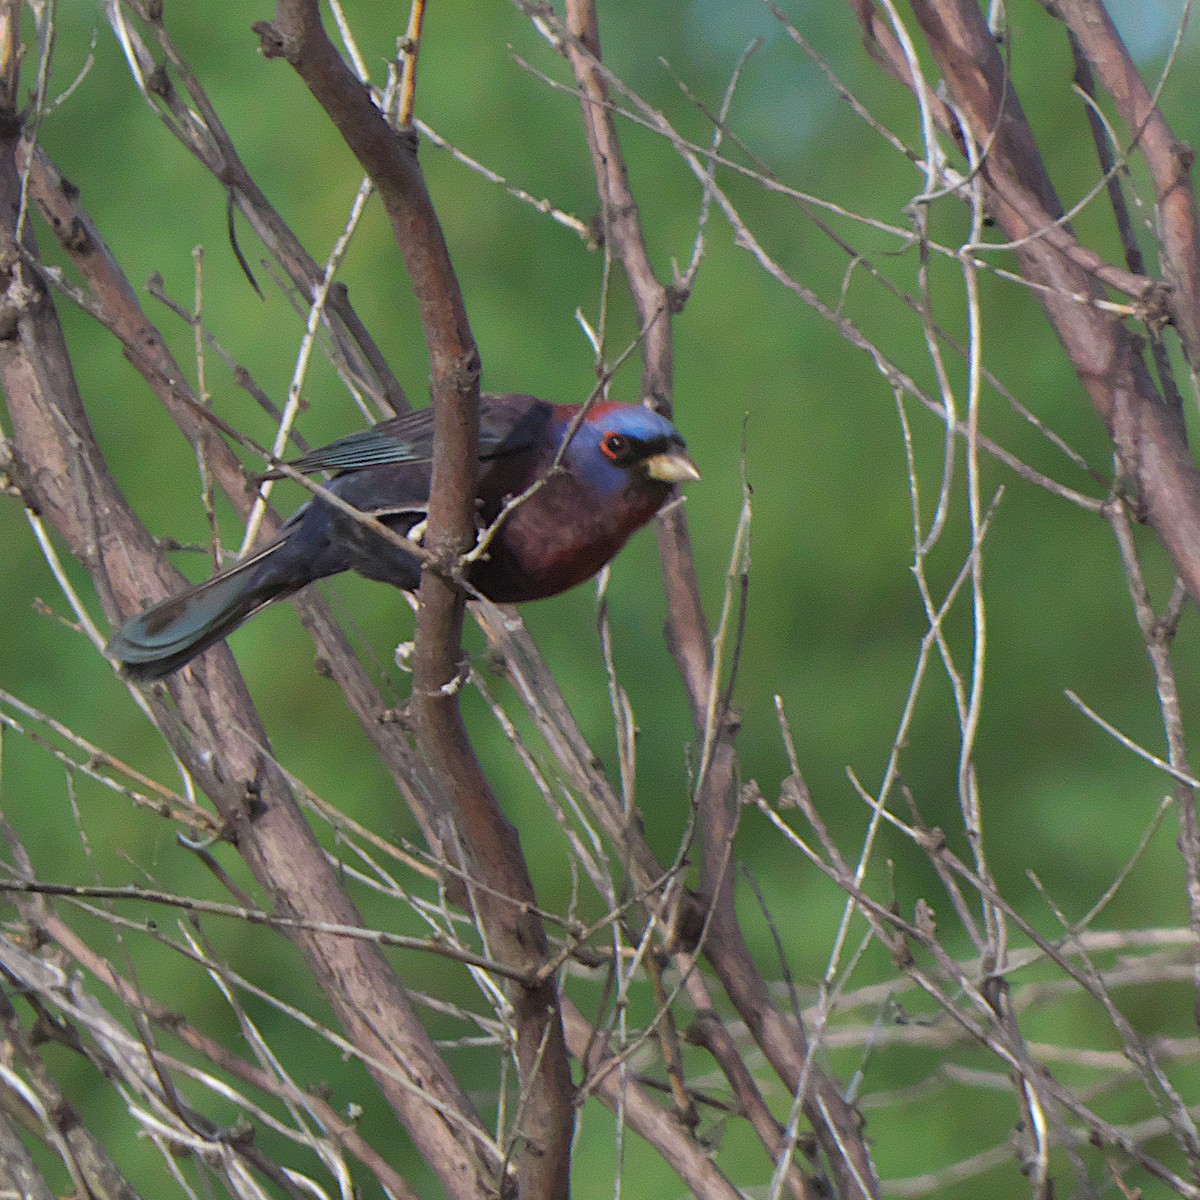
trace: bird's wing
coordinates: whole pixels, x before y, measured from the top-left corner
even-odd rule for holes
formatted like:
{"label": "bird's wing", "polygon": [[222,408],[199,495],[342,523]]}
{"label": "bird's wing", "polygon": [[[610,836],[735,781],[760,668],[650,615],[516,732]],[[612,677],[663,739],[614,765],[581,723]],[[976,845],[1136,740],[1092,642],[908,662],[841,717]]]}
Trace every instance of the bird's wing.
{"label": "bird's wing", "polygon": [[433,409],[425,408],[380,423],[373,427],[336,440],[325,446],[312,451],[288,465],[304,473],[351,470],[389,463],[428,461],[432,449],[433,427]]}
{"label": "bird's wing", "polygon": [[[433,438],[433,408],[428,407],[382,422],[372,428],[341,438],[290,463],[294,469],[306,473],[325,471],[353,471],[377,465],[408,462],[429,462],[432,456]],[[514,395],[484,395],[480,404],[480,457],[485,460],[529,448],[543,435],[552,413],[550,405],[531,397]]]}
{"label": "bird's wing", "polygon": [[[314,450],[289,464],[296,470],[306,474],[328,471],[355,470],[388,463],[425,461],[428,457],[428,448],[424,446],[424,430],[417,429],[411,439],[405,439],[386,427],[390,422],[339,439],[323,447]],[[427,409],[410,415],[423,417]],[[429,424],[431,434],[433,422],[422,422]]]}

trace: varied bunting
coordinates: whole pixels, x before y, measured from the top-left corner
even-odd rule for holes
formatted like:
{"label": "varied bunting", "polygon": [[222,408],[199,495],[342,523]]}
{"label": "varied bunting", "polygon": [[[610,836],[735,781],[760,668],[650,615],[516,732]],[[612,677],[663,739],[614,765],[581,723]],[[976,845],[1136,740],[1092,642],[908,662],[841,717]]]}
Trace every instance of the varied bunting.
{"label": "varied bunting", "polygon": [[[468,568],[470,584],[496,603],[514,603],[556,595],[597,573],[669,498],[674,485],[700,477],[672,423],[645,407],[609,402],[594,404],[564,450],[563,443],[579,405],[554,405],[521,394],[483,395],[480,404],[480,461],[477,490],[480,524],[487,528],[510,500],[544,478],[543,485],[509,510],[483,556]],[[348,570],[411,591],[420,584],[420,562],[316,496],[287,519],[276,538],[236,566],[133,617],[116,633],[106,650],[131,678],[152,681],[177,669],[267,605],[292,594],[313,581]],[[300,472],[336,471],[327,488],[346,502],[407,536],[425,521],[431,476],[432,410],[427,407],[341,439],[292,463]]]}

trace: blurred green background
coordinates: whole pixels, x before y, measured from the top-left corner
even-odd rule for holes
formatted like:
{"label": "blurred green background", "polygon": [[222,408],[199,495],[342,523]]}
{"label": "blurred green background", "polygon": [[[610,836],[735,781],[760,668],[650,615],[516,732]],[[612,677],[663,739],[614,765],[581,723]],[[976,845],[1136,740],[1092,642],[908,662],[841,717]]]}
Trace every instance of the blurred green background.
{"label": "blurred green background", "polygon": [[[754,508],[748,623],[737,689],[742,773],[773,799],[789,770],[772,698],[782,697],[811,794],[849,858],[855,856],[868,818],[846,768],[872,790],[881,780],[926,624],[912,577],[911,521],[903,445],[892,389],[867,358],[756,265],[714,211],[695,292],[677,323],[677,421],[705,478],[687,490],[687,508],[709,617],[718,615],[746,473]],[[987,685],[976,757],[991,861],[1002,891],[1044,932],[1058,927],[1027,874],[1040,878],[1070,919],[1083,915],[1134,851],[1169,783],[1081,716],[1062,695],[1067,687],[1154,753],[1165,753],[1155,695],[1113,541],[1104,523],[984,460],[984,498],[1005,488],[986,543]],[[238,234],[266,295],[250,289],[228,246],[222,189],[179,147],[131,84],[118,44],[92,4],[62,0],[51,91],[65,89],[93,53],[94,66],[40,133],[138,288],[155,272],[180,303],[192,305],[198,246],[203,249],[203,317],[219,341],[282,403],[304,325],[273,281],[244,222]],[[610,0],[600,6],[606,61],[634,91],[702,144],[711,129],[678,84],[715,109],[742,50],[761,37],[732,106],[731,128],[787,184],[899,227],[922,182],[913,167],[859,120],[758,0]],[[575,235],[427,144],[421,155],[470,309],[488,387],[578,402],[594,384],[594,358],[573,314],[598,322],[603,261]],[[431,3],[421,55],[417,114],[456,146],[534,195],[588,222],[597,205],[576,102],[516,62],[565,80],[564,68],[512,4]],[[270,17],[270,5],[167,3],[166,26],[206,87],[255,178],[319,261],[338,235],[361,175],[291,70],[261,57],[249,23]],[[137,768],[174,781],[161,743],[92,645],[36,602],[67,612],[15,499],[0,504],[6,634],[0,641],[0,685]],[[220,891],[167,827],[85,780],[69,780],[38,745],[6,730],[0,804],[46,880],[146,884],[221,898]],[[282,762],[310,788],[390,838],[417,833],[286,605],[257,619],[231,642]],[[609,597],[616,663],[639,722],[637,799],[653,846],[669,861],[687,824],[693,741],[684,697],[662,638],[663,602],[653,535],[644,532],[614,566]],[[116,478],[154,534],[203,548],[206,529],[194,456],[111,339],[67,303],[60,304],[88,411]],[[787,200],[725,172],[720,178],[767,250],[802,283],[854,321],[923,386],[934,382],[917,320]],[[985,363],[1015,395],[1103,473],[1112,466],[1105,434],[1025,289],[984,275]],[[1098,174],[1062,33],[1035,3],[1013,6],[1010,45],[1016,84],[1066,204],[1086,193]],[[737,845],[783,937],[789,968],[806,989],[823,974],[844,899],[751,811]],[[972,1103],[872,1109],[869,1127],[884,1177],[914,1175],[1002,1141],[1018,1116],[1006,1094]],[[426,400],[427,364],[421,331],[389,228],[373,202],[340,277],[415,402]],[[598,753],[614,764],[612,720],[590,586],[523,612]],[[663,278],[691,255],[700,187],[665,141],[626,122],[621,129],[655,265]],[[573,883],[561,836],[483,703],[467,698],[472,733],[526,849],[543,905],[565,912]],[[958,732],[945,675],[932,665],[900,766],[923,815],[965,853],[956,793]],[[868,61],[847,7],[792,0],[787,15],[879,118],[916,147],[917,123],[909,96]],[[1187,922],[1173,811],[1099,923],[1118,930]],[[383,691],[402,700],[408,679],[390,665],[392,647],[411,637],[412,614],[398,595],[355,579],[325,587],[376,662]],[[89,936],[207,1028],[229,1032],[230,1017],[194,967],[95,922]],[[289,993],[303,987],[291,949],[261,932],[210,919],[204,929],[234,967]],[[886,832],[871,875],[878,895],[946,908],[947,942],[966,954],[925,858]],[[1093,496],[1098,488],[986,388],[983,430],[1019,457]],[[292,1065],[306,1085],[328,1080],[337,1105],[364,1104],[363,1130],[384,1139],[391,1127],[362,1073],[298,1040]],[[134,1181],[153,1195],[161,1163],[131,1142],[123,1112],[61,1054],[89,1120],[113,1139]],[[310,374],[300,432],[315,445],[358,427],[362,419],[324,362]],[[1163,67],[1178,6],[1145,2],[1114,6],[1148,79]],[[1029,1014],[1028,1037],[1100,1048],[1116,1041],[1102,1016],[1083,1002]],[[587,1198],[612,1192],[611,1120],[593,1104],[584,1111],[575,1194]],[[918,253],[895,235],[835,217],[836,229],[889,278],[914,291]],[[1146,1034],[1194,1035],[1188,990],[1164,987],[1128,995],[1130,1017]],[[368,65],[381,80],[405,16],[387,7],[348,0],[346,10]],[[1197,141],[1197,47],[1187,40],[1161,99],[1178,137]],[[205,380],[219,414],[265,443],[273,427],[211,354]],[[935,587],[948,587],[968,547],[961,453],[949,530],[928,564]],[[899,1050],[869,1059],[861,1090],[885,1092],[924,1077],[936,1059]],[[936,493],[942,433],[935,418],[909,404],[927,519]],[[679,1182],[630,1138],[625,1195],[678,1194]],[[1185,722],[1200,708],[1197,620],[1186,613],[1176,650]],[[719,1161],[741,1187],[766,1187],[771,1168],[733,1126]],[[460,969],[399,955],[399,970],[431,992],[471,1001]],[[956,268],[934,262],[935,314],[953,334],[966,330]],[[450,1061],[484,1108],[491,1102],[493,1051],[456,1050]],[[953,246],[968,234],[966,209],[951,196],[931,206],[931,235]],[[768,975],[780,974],[768,925],[746,889],[746,929]],[[147,295],[146,309],[194,373],[191,332]],[[1089,245],[1116,257],[1111,219],[1093,205],[1076,222]],[[608,319],[614,354],[634,327],[618,273]],[[946,626],[962,670],[970,665],[970,612],[960,601]],[[1141,537],[1154,600],[1165,601],[1172,575],[1149,537]],[[1012,1166],[945,1194],[1009,1195]],[[891,978],[887,955],[871,953],[847,986]],[[1113,1099],[1112,1119],[1136,1120],[1154,1109],[1135,1092]],[[361,896],[369,920],[399,929],[396,907]],[[637,359],[616,377],[614,396],[637,399]],[[830,1056],[844,1080],[865,1061],[858,1049]],[[210,571],[204,552],[177,555],[193,578]],[[417,1187],[433,1194],[422,1166],[399,1157]],[[431,1017],[438,1036],[461,1036],[457,1022]],[[238,527],[222,509],[225,543],[238,544]],[[98,616],[84,573],[71,571]],[[220,860],[244,882],[231,849]],[[285,512],[300,498],[276,491]],[[950,356],[956,389],[966,371]]]}

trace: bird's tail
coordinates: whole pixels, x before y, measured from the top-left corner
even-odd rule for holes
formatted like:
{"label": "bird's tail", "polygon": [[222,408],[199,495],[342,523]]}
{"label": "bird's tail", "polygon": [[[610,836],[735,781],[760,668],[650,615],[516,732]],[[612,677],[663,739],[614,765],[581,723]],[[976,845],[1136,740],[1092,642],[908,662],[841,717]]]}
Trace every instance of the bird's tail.
{"label": "bird's tail", "polygon": [[151,607],[125,623],[107,645],[106,655],[120,662],[124,676],[137,680],[155,680],[168,674],[226,636],[266,605],[297,589],[276,572],[262,570],[264,563],[287,542],[282,538],[232,568]]}

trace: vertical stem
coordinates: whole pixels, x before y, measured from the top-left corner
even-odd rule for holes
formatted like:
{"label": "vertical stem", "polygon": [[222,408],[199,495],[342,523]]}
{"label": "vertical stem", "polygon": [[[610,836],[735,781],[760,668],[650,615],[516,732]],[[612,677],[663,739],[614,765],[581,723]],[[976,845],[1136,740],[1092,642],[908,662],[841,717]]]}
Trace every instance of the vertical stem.
{"label": "vertical stem", "polygon": [[[274,24],[257,24],[266,55],[286,57],[319,101],[376,186],[389,217],[417,299],[430,359],[434,421],[433,465],[425,542],[435,566],[422,572],[411,704],[420,750],[456,822],[465,857],[465,877],[482,885],[470,896],[490,953],[532,977],[545,957],[547,945],[519,840],[486,780],[463,724],[458,698],[464,597],[453,579],[477,534],[475,502],[479,449],[479,356],[443,233],[418,163],[415,130],[393,131],[326,36],[315,0],[278,0]],[[560,1200],[568,1195],[574,1093],[553,978],[534,986],[514,985],[513,1004],[522,1096],[518,1187],[523,1200]]]}

